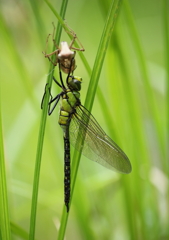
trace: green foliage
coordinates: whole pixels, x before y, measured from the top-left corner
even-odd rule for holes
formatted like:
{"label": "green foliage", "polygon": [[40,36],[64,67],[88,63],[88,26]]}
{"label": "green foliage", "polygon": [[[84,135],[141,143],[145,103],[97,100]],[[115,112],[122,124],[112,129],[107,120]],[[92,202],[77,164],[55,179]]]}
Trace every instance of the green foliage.
{"label": "green foliage", "polygon": [[[112,36],[109,30],[103,34],[112,1],[76,1],[76,7],[74,1],[42,1],[17,1],[4,1],[0,3],[1,55],[0,69],[2,130],[0,169],[1,173],[1,196],[0,237],[6,236],[6,239],[20,239],[27,239],[30,232],[30,240],[34,238],[44,240],[63,239],[64,235],[68,239],[133,239],[156,240],[169,238],[169,193],[168,178],[169,170],[167,146],[169,120],[168,115],[169,63],[169,27],[168,4],[167,0],[160,1],[155,4],[153,0],[138,2],[131,0],[124,0],[120,6]],[[72,165],[74,173],[79,172],[73,179],[75,184],[69,216],[62,209],[64,203],[63,196],[63,140],[62,131],[58,125],[58,106],[51,116],[47,118],[47,98],[44,104],[44,112],[39,109],[46,82],[51,83],[53,73],[58,80],[58,68],[54,70],[47,59],[43,55],[48,34],[53,32],[52,22],[58,23],[56,15],[59,11],[61,15],[66,10],[65,18],[67,23],[76,33],[85,48],[84,54],[76,54],[76,60],[77,68],[73,74],[83,77],[81,96],[82,101],[90,110],[96,91],[96,97],[92,109],[92,113],[103,128],[108,134],[124,151],[128,155],[133,167],[132,173],[124,176],[105,169],[82,156],[79,168],[74,167],[77,160],[72,149]],[[57,33],[58,41],[71,41],[64,29],[60,38],[61,30]],[[50,37],[47,52],[52,52],[52,40]],[[57,94],[60,90],[53,85],[52,90],[53,95]],[[110,44],[100,45],[101,41],[106,41],[111,36]],[[59,225],[63,226],[63,232],[59,233]],[[11,232],[10,234],[9,221],[11,222]],[[3,148],[5,153],[3,158]]]}
{"label": "green foliage", "polygon": [[[0,116],[0,154],[0,197],[1,195],[0,202],[0,227],[1,225],[0,232],[0,238],[2,238],[2,237],[7,240],[10,240],[11,235],[10,226],[9,210],[8,205],[7,189],[6,178],[5,164],[4,153],[3,137],[2,128],[2,124],[1,115]],[[1,107],[0,109],[1,110]],[[1,113],[1,111],[0,112]]]}

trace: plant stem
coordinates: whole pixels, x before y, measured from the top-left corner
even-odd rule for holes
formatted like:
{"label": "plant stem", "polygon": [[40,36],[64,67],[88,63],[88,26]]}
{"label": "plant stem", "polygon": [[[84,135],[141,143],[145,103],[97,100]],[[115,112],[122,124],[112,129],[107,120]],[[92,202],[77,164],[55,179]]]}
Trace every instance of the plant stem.
{"label": "plant stem", "polygon": [[[91,109],[93,104],[94,98],[95,95],[98,82],[102,67],[109,41],[110,41],[112,31],[116,21],[119,8],[119,7],[121,0],[115,0],[117,1],[112,1],[111,5],[103,31],[101,40],[99,45],[98,52],[96,57],[94,66],[86,98],[85,105],[90,111]],[[71,184],[71,200],[72,198],[75,184],[79,165],[81,154],[81,152],[79,152],[75,151],[73,158]],[[64,206],[63,210],[61,223],[58,236],[58,240],[63,240],[64,238],[67,223],[68,217],[65,206]]]}
{"label": "plant stem", "polygon": [[[36,219],[37,209],[38,192],[39,186],[40,171],[41,163],[41,159],[42,155],[43,145],[45,130],[48,107],[49,97],[50,94],[49,93],[52,83],[52,79],[53,75],[54,67],[51,62],[50,66],[49,73],[46,86],[45,89],[46,93],[43,106],[43,110],[42,114],[40,127],[39,134],[37,149],[36,161],[35,165],[34,176],[33,188],[32,197],[31,216],[30,221],[30,225],[29,240],[34,240],[35,236]],[[62,3],[60,14],[60,15],[64,20],[64,18],[66,11],[68,0],[63,0]],[[61,27],[58,23],[55,40],[58,42],[60,41],[61,31]]]}

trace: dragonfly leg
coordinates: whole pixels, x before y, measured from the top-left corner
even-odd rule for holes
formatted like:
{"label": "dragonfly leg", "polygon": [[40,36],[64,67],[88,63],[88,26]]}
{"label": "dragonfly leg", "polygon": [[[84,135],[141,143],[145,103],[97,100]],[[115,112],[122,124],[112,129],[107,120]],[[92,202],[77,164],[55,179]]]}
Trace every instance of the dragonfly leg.
{"label": "dragonfly leg", "polygon": [[62,74],[60,66],[60,62],[59,64],[59,69],[60,81],[63,89],[67,89],[66,88],[63,82]]}
{"label": "dragonfly leg", "polygon": [[48,47],[48,41],[51,34],[48,34],[46,41],[45,51],[41,52],[45,55],[46,55],[47,45]]}
{"label": "dragonfly leg", "polygon": [[[51,115],[58,103],[60,99],[60,96],[63,94],[61,93],[59,94],[54,98],[51,98],[51,99],[48,104],[49,106],[48,111],[48,115]],[[51,104],[55,101],[54,105],[53,106],[51,110]]]}
{"label": "dragonfly leg", "polygon": [[66,79],[66,84],[69,85],[68,82],[69,76],[70,78],[71,69],[74,59],[73,57],[71,60],[71,62],[69,72]]}
{"label": "dragonfly leg", "polygon": [[[70,49],[73,49],[79,51],[85,51],[84,47],[83,46],[78,38],[76,34],[70,27],[69,25],[68,27],[68,25],[65,20],[65,24],[69,30],[70,31],[66,31],[67,33],[73,37],[73,38],[69,46]],[[73,47],[73,45],[76,39],[79,44],[81,48],[79,48]]]}
{"label": "dragonfly leg", "polygon": [[48,85],[48,83],[46,83],[45,87],[44,92],[41,103],[41,109],[43,109],[44,101],[46,94],[47,90],[49,90],[50,97],[50,101],[49,102],[53,99],[50,89]]}
{"label": "dragonfly leg", "polygon": [[[50,34],[47,36],[46,42],[45,51],[42,51],[43,55],[44,53],[45,58],[49,58],[47,59],[55,66],[57,65],[58,61],[58,60],[57,56],[59,51],[59,47],[56,43],[54,38],[55,32],[55,28],[56,30],[54,23],[52,23],[53,25],[53,34]],[[48,45],[49,39],[49,37],[52,35],[52,39],[53,43],[56,48],[56,50],[51,53],[48,54],[46,53]],[[54,55],[55,54],[56,54],[56,58],[55,61],[52,60],[50,56]]]}
{"label": "dragonfly leg", "polygon": [[55,38],[55,34],[56,28],[54,24],[54,22],[52,22],[53,28],[53,32],[52,37],[53,43],[57,50],[58,48],[59,50],[59,47],[56,43]]}

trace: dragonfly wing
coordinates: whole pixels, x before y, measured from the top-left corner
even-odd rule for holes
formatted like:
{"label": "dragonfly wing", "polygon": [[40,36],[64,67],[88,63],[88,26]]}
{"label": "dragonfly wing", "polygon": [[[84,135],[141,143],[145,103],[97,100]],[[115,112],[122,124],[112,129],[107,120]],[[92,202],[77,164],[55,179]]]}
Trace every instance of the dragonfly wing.
{"label": "dragonfly wing", "polygon": [[70,142],[78,151],[82,150],[82,154],[91,160],[97,162],[102,165],[110,169],[117,171],[121,173],[126,173],[126,174],[131,172],[131,165],[129,160],[125,153],[118,146],[103,130],[98,123],[91,113],[84,107],[81,105],[76,108],[76,112],[72,115],[72,119],[71,119],[69,131],[70,135]]}

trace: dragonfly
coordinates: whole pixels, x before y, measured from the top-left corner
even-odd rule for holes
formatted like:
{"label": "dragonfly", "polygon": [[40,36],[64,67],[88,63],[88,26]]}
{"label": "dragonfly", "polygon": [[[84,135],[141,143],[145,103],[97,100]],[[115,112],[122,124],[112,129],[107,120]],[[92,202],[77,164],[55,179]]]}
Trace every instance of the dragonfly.
{"label": "dragonfly", "polygon": [[[68,33],[73,37],[71,42],[69,45],[66,41],[62,41],[60,45],[62,45],[59,47],[56,43],[54,38],[55,32],[55,27],[53,23],[54,28],[52,36],[53,36],[53,41],[54,45],[56,48],[57,49],[47,55],[46,50],[43,52],[42,53],[44,54],[45,58],[48,58],[50,62],[51,61],[54,66],[59,65],[59,69],[61,69],[64,73],[69,74],[69,72],[72,73],[76,69],[76,65],[75,60],[76,51],[85,51],[81,43],[77,37],[76,33],[69,27],[69,31]],[[81,47],[82,48],[75,48],[73,45],[75,41],[76,39]],[[51,58],[52,55],[56,55],[56,60],[53,62]],[[48,40],[51,34],[49,34],[46,41],[46,47],[47,49]],[[72,51],[73,50],[75,51]]]}
{"label": "dragonfly", "polygon": [[130,173],[132,169],[131,164],[127,156],[121,149],[104,131],[91,113],[81,104],[80,97],[80,92],[81,88],[82,78],[77,76],[71,76],[68,73],[66,80],[66,86],[64,85],[61,72],[60,73],[60,83],[53,77],[54,82],[63,90],[54,98],[51,96],[48,107],[48,114],[51,115],[60,100],[59,124],[63,130],[64,148],[64,200],[68,213],[71,193],[71,182],[70,149],[70,143],[77,150],[82,152],[82,154],[91,160],[97,162],[107,168],[116,171],[120,173],[126,174]]}

